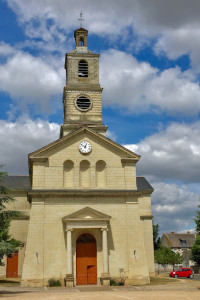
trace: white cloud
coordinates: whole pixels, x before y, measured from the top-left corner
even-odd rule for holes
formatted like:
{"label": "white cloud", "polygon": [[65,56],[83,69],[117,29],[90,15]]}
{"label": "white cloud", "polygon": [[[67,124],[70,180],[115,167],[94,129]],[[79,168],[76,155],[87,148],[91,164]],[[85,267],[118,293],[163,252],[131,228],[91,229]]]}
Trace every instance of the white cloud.
{"label": "white cloud", "polygon": [[92,33],[100,35],[104,35],[112,39],[118,35],[124,43],[124,37],[127,44],[132,43],[132,40],[126,31],[128,27],[132,27],[140,38],[140,43],[143,38],[157,39],[157,51],[163,51],[167,54],[169,58],[176,58],[184,54],[189,54],[191,58],[193,67],[199,71],[199,68],[196,68],[196,64],[200,62],[199,47],[200,33],[198,29],[200,25],[200,4],[199,0],[158,0],[125,0],[103,0],[99,2],[91,0],[77,0],[73,1],[59,0],[28,0],[7,0],[10,7],[14,10],[28,37],[33,38],[41,38],[45,41],[55,40],[64,41],[66,32],[78,27],[78,22],[79,10],[83,10],[84,14],[84,26]]}
{"label": "white cloud", "polygon": [[29,104],[36,106],[38,112],[48,113],[52,110],[50,105],[53,98],[54,100],[54,109],[58,107],[58,101],[55,101],[55,97],[60,96],[60,104],[61,102],[61,94],[64,83],[65,75],[63,66],[62,69],[59,63],[57,67],[52,58],[43,58],[35,57],[27,53],[20,51],[16,51],[8,45],[4,44],[0,46],[0,55],[8,55],[7,60],[0,65],[0,90],[9,94],[13,99],[16,106],[23,110],[27,109]]}
{"label": "white cloud", "polygon": [[16,50],[14,48],[7,44],[3,42],[0,42],[0,56],[5,57],[9,57],[7,56],[12,55],[16,53]]}
{"label": "white cloud", "polygon": [[[133,18],[129,5],[131,6],[131,11],[133,8],[132,2],[128,0],[127,3],[128,5],[124,5],[122,1],[110,1],[102,0],[100,3],[92,0],[77,0],[73,1],[67,0],[41,0],[43,1],[35,0],[36,1],[29,0],[28,2],[25,0],[7,0],[10,7],[14,10],[22,24],[26,23],[26,32],[28,36],[41,37],[48,40],[58,33],[61,34],[60,29],[63,29],[68,32],[72,29],[76,28],[80,25],[78,21],[80,10],[83,10],[84,14],[84,27],[87,27],[91,33],[108,35],[114,32],[118,33],[129,24],[132,24]],[[51,20],[50,24],[47,20]],[[116,31],[116,27],[118,27],[118,31]]]}
{"label": "white cloud", "polygon": [[177,186],[176,184],[169,184],[161,182],[155,182],[152,184],[154,188],[154,192],[152,195],[152,209],[154,216],[154,223],[157,224],[158,222],[160,229],[160,233],[174,231],[179,232],[183,232],[183,230],[191,230],[192,224],[195,227],[193,220],[195,213],[197,209],[199,195],[190,190],[186,185]]}
{"label": "white cloud", "polygon": [[191,124],[186,124],[172,123],[166,130],[162,130],[154,135],[147,137],[138,144],[136,145],[126,145],[127,148],[143,156],[137,166],[138,173],[157,180],[174,180],[186,182],[200,183],[199,171],[200,169],[200,121]]}
{"label": "white cloud", "polygon": [[114,141],[116,141],[117,137],[114,132],[113,132],[109,130],[107,130],[106,133],[106,137]]}
{"label": "white cloud", "polygon": [[77,22],[79,10],[83,10],[85,19],[84,23],[90,26],[90,31],[111,34],[115,31],[116,26],[119,32],[129,25],[134,23],[134,27],[140,32],[144,34],[157,34],[162,30],[169,28],[173,28],[180,27],[187,23],[198,24],[199,22],[199,16],[200,4],[198,0],[169,0],[167,2],[164,0],[126,0],[125,2],[122,0],[102,0],[100,3],[92,0],[73,0],[75,1],[65,0],[29,0],[28,2],[25,0],[7,0],[8,4],[16,13],[22,22],[33,22],[35,18],[42,19],[53,19],[61,26],[68,29],[73,26],[77,26]]}
{"label": "white cloud", "polygon": [[195,227],[193,220],[197,208],[200,191],[200,179],[199,175],[200,165],[200,121],[191,124],[177,123],[173,123],[166,128],[146,138],[137,144],[129,145],[124,146],[136,153],[141,155],[141,158],[137,165],[137,175],[141,175],[146,177],[154,188],[152,196],[152,211],[155,217],[153,222],[160,225],[160,233],[173,231],[180,232],[184,230],[190,230]]}
{"label": "white cloud", "polygon": [[0,164],[5,164],[4,169],[15,175],[23,175],[28,173],[28,154],[59,138],[59,132],[60,126],[55,123],[49,123],[41,120],[37,120],[33,121],[29,119],[24,119],[16,122],[12,122],[0,121],[0,140],[3,141],[0,145],[0,157],[1,159]]}
{"label": "white cloud", "polygon": [[151,109],[155,111],[163,111],[173,115],[179,113],[183,115],[196,115],[200,110],[200,87],[198,83],[191,80],[190,74],[181,72],[181,71],[178,67],[169,69],[162,72],[157,69],[152,67],[149,63],[143,62],[139,62],[131,55],[121,51],[110,49],[110,50],[102,54],[100,68],[100,80],[104,88],[103,97],[104,105],[116,105],[127,108],[131,112],[137,113],[149,111]]}
{"label": "white cloud", "polygon": [[200,50],[199,52],[200,44],[200,33],[199,24],[198,27],[194,26],[195,27],[183,28],[179,28],[175,30],[169,30],[164,33],[158,40],[155,46],[155,50],[156,54],[163,54],[167,55],[170,59],[174,60],[178,58],[183,55],[189,55],[191,60],[191,66],[194,71],[198,73],[200,73]]}
{"label": "white cloud", "polygon": [[[100,67],[101,83],[104,88],[103,97],[103,101],[104,105],[119,106],[127,108],[132,113],[136,113],[145,112],[151,109],[157,112],[166,112],[172,115],[179,113],[183,115],[197,115],[200,111],[200,88],[198,83],[192,81],[189,73],[182,73],[179,68],[169,69],[162,72],[145,62],[138,62],[131,54],[111,49],[102,54]],[[6,92],[13,98],[15,106],[14,109],[19,108],[23,111],[27,111],[29,105],[37,106],[37,113],[49,113],[58,109],[60,103],[61,107],[61,94],[65,81],[65,72],[62,63],[58,58],[49,57],[35,57],[27,53],[15,49],[3,43],[0,47],[0,55],[7,56],[7,60],[0,65],[0,90]]]}

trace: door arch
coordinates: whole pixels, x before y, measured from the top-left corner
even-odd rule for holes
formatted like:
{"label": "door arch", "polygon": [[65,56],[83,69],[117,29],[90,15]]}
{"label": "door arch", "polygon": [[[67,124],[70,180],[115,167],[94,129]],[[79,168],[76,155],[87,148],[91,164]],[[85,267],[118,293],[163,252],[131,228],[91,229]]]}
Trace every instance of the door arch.
{"label": "door arch", "polygon": [[84,233],[79,236],[76,241],[76,284],[79,285],[96,285],[97,283],[97,250],[96,241],[94,237],[94,236],[88,233]]}

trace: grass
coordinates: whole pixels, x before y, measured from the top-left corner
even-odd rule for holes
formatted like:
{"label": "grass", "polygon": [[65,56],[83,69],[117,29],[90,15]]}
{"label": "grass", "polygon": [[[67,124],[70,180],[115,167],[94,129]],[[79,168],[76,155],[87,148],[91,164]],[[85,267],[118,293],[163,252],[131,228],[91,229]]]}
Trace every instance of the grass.
{"label": "grass", "polygon": [[150,285],[163,285],[161,284],[165,285],[169,284],[178,283],[179,281],[179,279],[171,278],[170,279],[169,275],[163,274],[162,275],[158,275],[151,277],[150,278]]}

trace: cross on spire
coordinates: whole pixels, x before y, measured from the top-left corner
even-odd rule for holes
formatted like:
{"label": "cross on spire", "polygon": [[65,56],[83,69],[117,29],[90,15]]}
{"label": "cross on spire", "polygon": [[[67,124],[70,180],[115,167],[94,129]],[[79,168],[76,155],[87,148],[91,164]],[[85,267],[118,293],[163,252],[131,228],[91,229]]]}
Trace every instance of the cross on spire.
{"label": "cross on spire", "polygon": [[78,19],[80,22],[80,26],[82,29],[82,21],[84,21],[83,17],[82,19],[83,13],[81,10],[80,14],[80,18]]}

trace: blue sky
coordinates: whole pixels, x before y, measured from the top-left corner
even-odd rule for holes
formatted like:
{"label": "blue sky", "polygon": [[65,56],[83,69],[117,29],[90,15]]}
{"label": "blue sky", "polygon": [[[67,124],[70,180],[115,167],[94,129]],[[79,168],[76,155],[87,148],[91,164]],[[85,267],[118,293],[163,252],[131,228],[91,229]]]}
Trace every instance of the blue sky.
{"label": "blue sky", "polygon": [[137,168],[137,175],[146,177],[155,189],[152,198],[152,209],[155,216],[155,223],[159,223],[161,232],[192,230],[194,226],[193,219],[198,203],[200,188],[200,83],[200,2],[196,0],[147,0],[104,0],[100,1],[84,0],[0,0],[0,138],[4,141],[0,146],[0,157],[5,169],[11,174],[28,174],[27,154],[58,138],[60,126],[63,122],[62,101],[62,93],[65,82],[64,60],[66,52],[70,52],[75,46],[73,33],[79,26],[78,20],[80,11],[83,10],[83,27],[89,31],[88,42],[89,49],[96,53],[100,53],[100,84],[104,88],[102,98],[104,123],[109,127],[108,136],[142,156]]}

